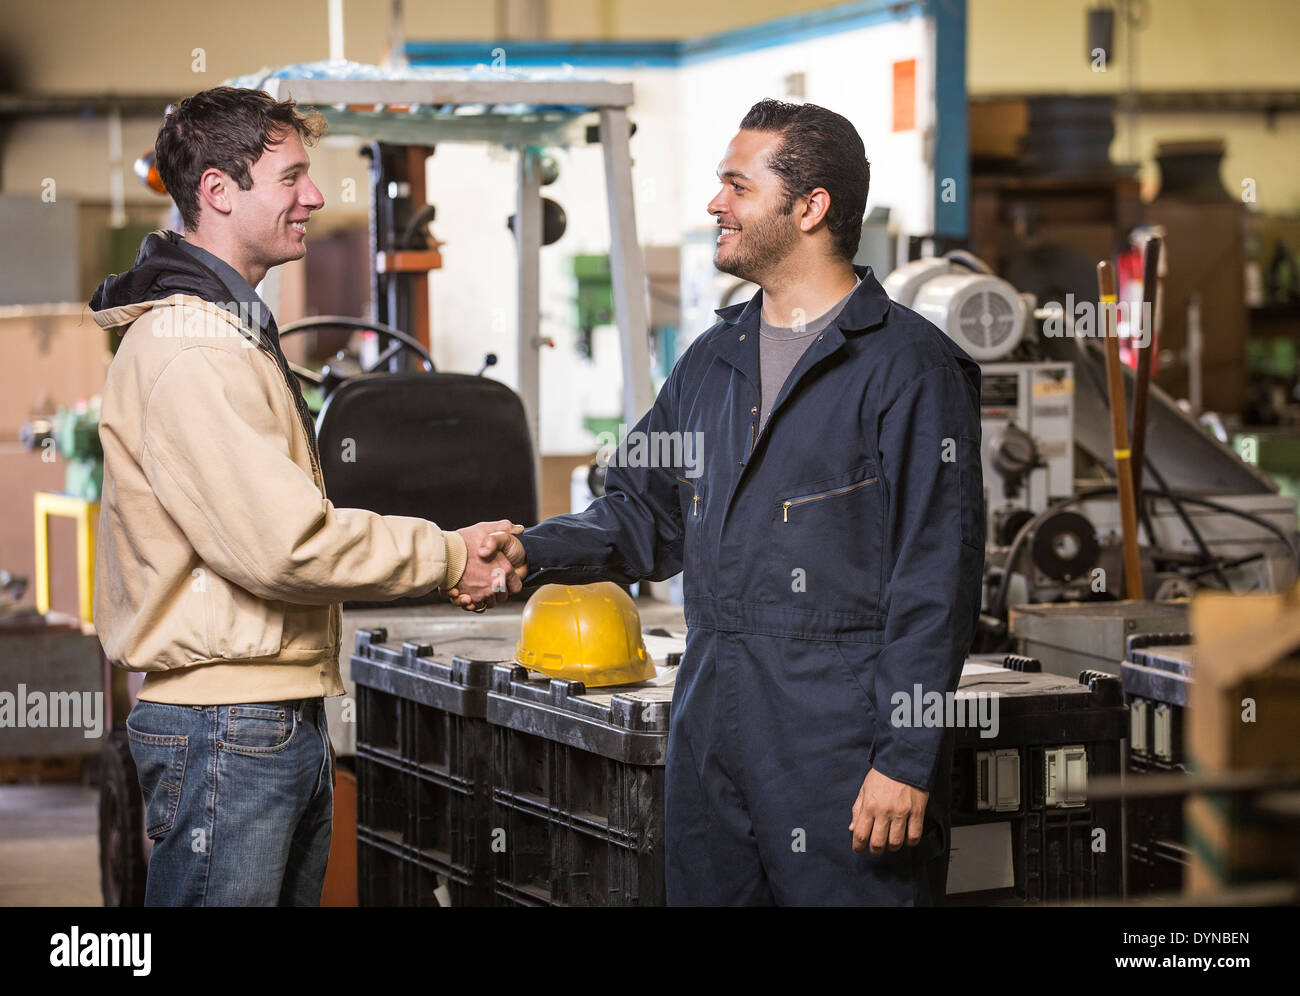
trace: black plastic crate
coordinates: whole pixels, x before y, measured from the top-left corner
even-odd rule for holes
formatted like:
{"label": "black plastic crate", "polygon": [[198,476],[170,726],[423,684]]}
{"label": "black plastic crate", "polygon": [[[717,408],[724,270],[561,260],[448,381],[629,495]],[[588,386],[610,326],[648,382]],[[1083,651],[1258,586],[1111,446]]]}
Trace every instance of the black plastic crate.
{"label": "black plastic crate", "polygon": [[507,905],[550,906],[559,904],[556,886],[559,875],[559,843],[560,830],[543,816],[504,805],[495,809],[498,825],[494,830],[502,844],[495,887],[496,896]]}
{"label": "black plastic crate", "polygon": [[[955,727],[952,778],[953,849],[949,877],[949,904],[1028,903],[1119,897],[1122,891],[1123,840],[1119,803],[1090,801],[1086,794],[1087,778],[1118,774],[1127,721],[1118,677],[1086,670],[1075,680],[1042,671],[1037,660],[1014,655],[1002,660],[969,660],[958,693],[996,695],[998,729],[995,736],[986,737],[967,711],[968,721]],[[1000,666],[994,671],[977,670],[970,665]]]}
{"label": "black plastic crate", "polygon": [[672,686],[639,685],[589,691],[582,682],[529,678],[525,668],[500,664],[494,670],[486,713],[493,731],[493,828],[503,845],[496,855],[496,895],[504,902],[525,905],[662,905],[665,901],[664,868],[664,777]]}
{"label": "black plastic crate", "polygon": [[358,730],[364,732],[367,744],[371,751],[398,760],[403,757],[403,719],[404,715],[403,700],[396,695],[358,685],[356,698]]}
{"label": "black plastic crate", "polygon": [[[1194,649],[1191,633],[1138,634],[1130,638],[1121,671],[1125,701],[1131,715],[1125,766],[1134,775],[1186,771],[1185,719],[1189,693],[1194,676]],[[1174,797],[1138,798],[1127,799],[1125,805],[1128,866],[1127,891],[1131,896],[1182,891],[1184,871],[1192,858],[1185,839],[1182,798]],[[1140,780],[1131,778],[1129,787],[1140,788]]]}
{"label": "black plastic crate", "polygon": [[[481,878],[438,862],[423,861],[412,857],[409,849],[396,844],[387,836],[374,833],[359,825],[357,833],[357,845],[360,906],[450,906],[485,905]],[[487,880],[486,903],[491,904],[490,875]]]}
{"label": "black plastic crate", "polygon": [[390,644],[384,629],[358,631],[355,652],[351,660],[351,677],[358,687],[380,695],[360,696],[358,742],[364,742],[370,750],[396,758],[430,774],[450,778],[467,787],[479,783],[487,771],[488,740],[483,726],[456,720],[483,720],[492,665],[513,659],[513,642],[496,637],[478,637],[461,630],[436,644],[413,641]]}
{"label": "black plastic crate", "polygon": [[431,778],[417,776],[411,783],[411,845],[421,861],[439,863],[448,868],[481,868],[486,865],[486,841],[480,839],[486,828],[486,820],[479,818],[480,807],[473,794]]}
{"label": "black plastic crate", "polygon": [[[350,670],[357,687],[359,725],[356,751],[358,775],[358,837],[383,850],[385,857],[358,867],[362,898],[372,894],[398,905],[436,905],[438,888],[455,905],[492,905],[492,854],[487,845],[491,819],[491,730],[484,716],[492,664],[511,657],[511,642],[460,631],[434,645],[413,640],[389,645],[384,629],[359,632]],[[365,883],[369,868],[385,875],[393,859],[401,863],[400,889],[385,878],[371,888]]]}
{"label": "black plastic crate", "polygon": [[1129,639],[1127,656],[1120,669],[1125,702],[1130,711],[1127,766],[1133,772],[1185,770],[1184,718],[1194,671],[1194,650],[1189,633],[1139,634]]}
{"label": "black plastic crate", "polygon": [[399,847],[386,837],[370,832],[360,825],[357,832],[358,894],[359,905],[364,907],[409,905],[411,864]]}
{"label": "black plastic crate", "polygon": [[404,770],[382,760],[358,755],[358,848],[364,844],[384,853],[368,864],[358,859],[359,894],[362,905],[438,905],[432,894],[439,884],[447,886],[446,898],[453,905],[493,905],[492,876],[485,836],[489,829],[485,805],[473,793],[434,778]]}
{"label": "black plastic crate", "polygon": [[358,754],[356,761],[358,785],[357,822],[375,836],[384,838],[396,847],[405,847],[411,844],[410,774],[386,760]]}

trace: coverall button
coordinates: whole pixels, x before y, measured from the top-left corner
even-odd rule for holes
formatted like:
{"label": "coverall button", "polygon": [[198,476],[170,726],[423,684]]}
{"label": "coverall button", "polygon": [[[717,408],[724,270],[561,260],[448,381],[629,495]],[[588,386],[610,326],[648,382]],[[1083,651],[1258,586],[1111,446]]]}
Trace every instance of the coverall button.
{"label": "coverall button", "polygon": [[739,341],[744,341],[745,337],[746,338],[745,334],[740,334],[739,337]]}

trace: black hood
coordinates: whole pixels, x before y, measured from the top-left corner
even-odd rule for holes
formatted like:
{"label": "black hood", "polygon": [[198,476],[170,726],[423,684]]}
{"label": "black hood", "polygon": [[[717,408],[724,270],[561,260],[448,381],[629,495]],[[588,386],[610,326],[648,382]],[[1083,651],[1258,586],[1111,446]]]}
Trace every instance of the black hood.
{"label": "black hood", "polygon": [[148,235],[141,244],[132,268],[125,273],[110,275],[95,292],[90,301],[92,311],[99,311],[162,299],[177,293],[186,293],[214,303],[230,300],[231,293],[217,275],[179,246],[180,235],[169,230],[158,230]]}
{"label": "black hood", "polygon": [[[186,294],[226,309],[230,307],[232,293],[218,275],[183,248],[179,234],[168,230],[158,230],[148,235],[142,242],[133,267],[125,273],[110,275],[95,292],[90,302],[97,324],[107,330],[118,329],[122,333],[145,312],[150,304],[176,294]],[[311,446],[315,450],[316,442],[312,417],[296,380],[279,345],[277,328],[272,316],[266,331],[257,344],[273,357],[294,397],[298,411]]]}

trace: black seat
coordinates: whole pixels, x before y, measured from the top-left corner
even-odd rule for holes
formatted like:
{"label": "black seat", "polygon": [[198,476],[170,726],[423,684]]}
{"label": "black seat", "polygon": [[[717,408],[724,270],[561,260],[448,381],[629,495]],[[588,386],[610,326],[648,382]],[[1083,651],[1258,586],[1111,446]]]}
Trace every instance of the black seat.
{"label": "black seat", "polygon": [[316,424],[326,493],[336,507],[357,507],[388,515],[415,516],[432,520],[446,530],[485,520],[506,519],[526,525],[537,523],[538,503],[531,442],[522,401],[507,385],[483,377],[450,373],[406,372],[363,374],[348,379],[328,396]]}

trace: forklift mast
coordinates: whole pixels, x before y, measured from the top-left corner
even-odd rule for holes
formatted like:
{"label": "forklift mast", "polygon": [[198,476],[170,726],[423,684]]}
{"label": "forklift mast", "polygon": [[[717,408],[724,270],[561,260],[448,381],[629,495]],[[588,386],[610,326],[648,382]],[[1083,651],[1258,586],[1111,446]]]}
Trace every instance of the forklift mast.
{"label": "forklift mast", "polygon": [[[381,143],[376,141],[364,147],[361,153],[369,159],[370,191],[369,231],[374,319],[406,332],[431,351],[428,272],[442,267],[438,242],[429,236],[427,226],[435,216],[435,207],[427,203],[425,177],[426,160],[435,152],[435,146]],[[394,372],[406,369],[412,358],[400,352],[391,358],[387,367]],[[389,345],[381,335],[380,352]]]}

